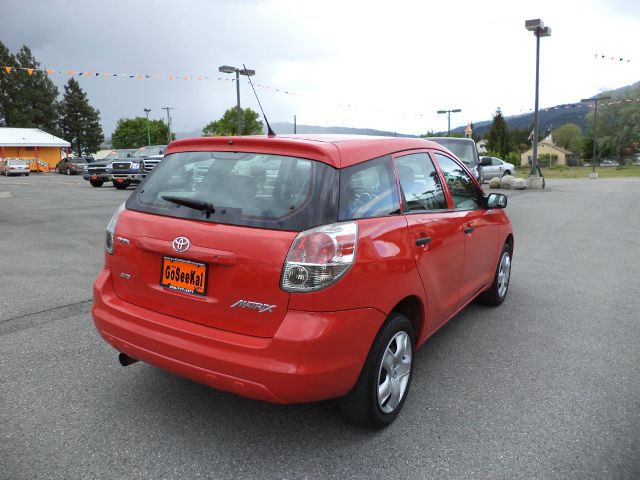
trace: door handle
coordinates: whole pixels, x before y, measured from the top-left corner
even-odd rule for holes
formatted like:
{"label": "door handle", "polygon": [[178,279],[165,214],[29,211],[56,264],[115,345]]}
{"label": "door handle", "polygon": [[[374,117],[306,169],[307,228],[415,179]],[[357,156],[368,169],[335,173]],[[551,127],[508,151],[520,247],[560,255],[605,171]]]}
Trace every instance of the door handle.
{"label": "door handle", "polygon": [[474,231],[474,227],[469,226],[469,227],[464,228],[464,233],[466,234],[470,234]]}
{"label": "door handle", "polygon": [[416,240],[416,245],[419,246],[424,246],[430,243],[431,243],[432,239],[431,237],[421,237],[417,239]]}

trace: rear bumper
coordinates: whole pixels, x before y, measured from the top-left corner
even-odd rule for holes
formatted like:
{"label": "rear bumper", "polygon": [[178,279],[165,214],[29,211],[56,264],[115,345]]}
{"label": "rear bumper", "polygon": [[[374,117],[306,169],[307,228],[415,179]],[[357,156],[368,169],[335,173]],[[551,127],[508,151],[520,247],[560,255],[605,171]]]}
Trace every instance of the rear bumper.
{"label": "rear bumper", "polygon": [[386,316],[376,309],[363,309],[335,312],[313,312],[289,311],[273,338],[254,337],[212,328],[155,312],[123,301],[116,296],[112,286],[110,269],[105,267],[94,283],[94,300],[92,312],[96,327],[104,339],[116,349],[140,360],[209,386],[243,396],[275,403],[296,403],[316,401],[344,396],[355,384],[374,338]]}

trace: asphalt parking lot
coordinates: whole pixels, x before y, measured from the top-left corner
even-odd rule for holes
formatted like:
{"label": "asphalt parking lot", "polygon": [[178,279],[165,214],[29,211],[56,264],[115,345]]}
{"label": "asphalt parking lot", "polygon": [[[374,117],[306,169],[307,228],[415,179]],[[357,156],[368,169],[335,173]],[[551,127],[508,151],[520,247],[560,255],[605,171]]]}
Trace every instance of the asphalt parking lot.
{"label": "asphalt parking lot", "polygon": [[353,478],[516,478],[635,479],[640,477],[640,179],[550,180],[545,191],[510,191],[508,211],[514,225],[516,246],[509,297],[498,309],[472,304],[429,340],[417,355],[411,392],[400,417],[387,429],[373,433],[345,423],[332,402],[289,406],[270,405],[219,392],[140,363],[123,369],[117,362],[116,352],[98,337],[90,316],[92,282],[102,266],[104,230],[114,209],[131,193],[108,186],[93,189],[81,177],[48,175],[0,179],[0,479],[61,478],[118,478],[129,479],[228,478],[340,479]]}

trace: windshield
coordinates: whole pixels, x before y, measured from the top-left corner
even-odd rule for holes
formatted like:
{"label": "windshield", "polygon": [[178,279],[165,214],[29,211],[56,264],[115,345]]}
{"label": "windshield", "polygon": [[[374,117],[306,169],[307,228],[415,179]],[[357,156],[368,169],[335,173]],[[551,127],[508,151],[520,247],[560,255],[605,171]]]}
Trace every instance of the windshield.
{"label": "windshield", "polygon": [[143,147],[139,149],[130,156],[133,158],[142,158],[150,156],[160,155],[164,154],[165,146],[146,146],[148,147]]}
{"label": "windshield", "polygon": [[459,159],[469,166],[475,166],[476,162],[473,147],[472,141],[463,141],[451,139],[436,139],[435,141],[449,150]]}
{"label": "windshield", "polygon": [[338,185],[338,171],[325,164],[305,159],[281,155],[234,152],[211,152],[184,152],[168,155],[127,202],[127,208],[161,215],[227,224],[299,231],[337,221],[338,188],[326,188]]}

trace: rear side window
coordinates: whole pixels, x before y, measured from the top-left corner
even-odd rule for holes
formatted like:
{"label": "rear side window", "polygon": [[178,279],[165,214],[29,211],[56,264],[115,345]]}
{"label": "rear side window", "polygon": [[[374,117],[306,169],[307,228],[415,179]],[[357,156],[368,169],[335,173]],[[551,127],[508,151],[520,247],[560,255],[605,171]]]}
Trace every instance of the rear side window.
{"label": "rear side window", "polygon": [[482,194],[469,175],[463,168],[450,158],[436,153],[435,157],[442,171],[452,197],[455,209],[464,210],[470,210],[479,208],[482,204]]}
{"label": "rear side window", "polygon": [[391,157],[384,156],[341,170],[340,175],[340,195],[339,220],[367,218],[391,215],[400,213],[398,191],[392,166]]}
{"label": "rear side window", "polygon": [[[338,184],[338,172],[328,165],[306,159],[279,155],[235,152],[181,152],[169,155],[159,164],[127,202],[127,208],[161,215],[235,225],[299,231],[336,221],[338,206],[337,188],[331,188]],[[162,197],[171,197],[196,203],[196,207],[179,205]],[[208,213],[197,208],[197,204],[203,202],[212,205],[214,211]]]}
{"label": "rear side window", "polygon": [[446,200],[439,176],[429,156],[425,153],[417,153],[396,158],[396,164],[400,183],[408,211],[440,210],[447,208]]}

